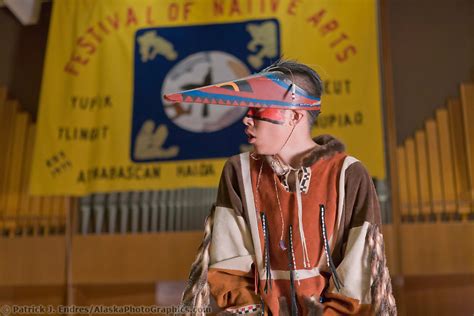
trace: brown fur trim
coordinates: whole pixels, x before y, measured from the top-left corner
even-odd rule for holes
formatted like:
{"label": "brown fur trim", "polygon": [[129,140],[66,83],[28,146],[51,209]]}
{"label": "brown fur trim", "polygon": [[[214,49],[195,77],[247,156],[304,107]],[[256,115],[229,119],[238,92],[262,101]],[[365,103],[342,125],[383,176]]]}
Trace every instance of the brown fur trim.
{"label": "brown fur trim", "polygon": [[278,298],[279,304],[279,315],[282,316],[290,316],[290,313],[286,298],[283,296],[282,296]]}
{"label": "brown fur trim", "polygon": [[307,297],[309,296],[304,296],[303,298],[306,306],[307,308],[307,315],[310,316],[322,316],[324,311],[324,305],[319,302],[319,298],[315,296]]}
{"label": "brown fur trim", "polygon": [[328,134],[323,134],[325,135],[320,135],[313,139],[320,146],[316,148],[307,155],[302,159],[302,164],[304,167],[308,167],[318,160],[323,157],[328,157],[332,156],[337,153],[345,151],[345,145],[334,137]]}
{"label": "brown fur trim", "polygon": [[[200,246],[195,260],[192,265],[187,284],[182,294],[181,305],[193,308],[199,308],[203,309],[209,306],[210,298],[210,289],[207,280],[207,276],[210,258],[209,249],[212,237],[212,231],[215,207],[216,206],[212,206],[210,213],[206,219],[205,224],[205,230],[203,240]],[[204,312],[200,315],[205,315]],[[194,315],[198,315],[196,312]]]}
{"label": "brown fur trim", "polygon": [[[306,308],[307,312],[306,316],[322,316],[324,311],[324,305],[319,302],[319,298],[315,296],[307,297],[309,296],[304,296],[303,298]],[[282,296],[278,298],[279,304],[279,314],[282,316],[289,316],[291,315],[287,302],[286,297]]]}
{"label": "brown fur trim", "polygon": [[367,240],[369,247],[369,253],[372,283],[371,288],[372,306],[374,314],[378,316],[392,316],[397,315],[397,310],[395,300],[392,293],[392,288],[391,281],[388,269],[386,265],[386,260],[384,247],[383,236],[380,232],[378,225],[370,225],[367,235]]}

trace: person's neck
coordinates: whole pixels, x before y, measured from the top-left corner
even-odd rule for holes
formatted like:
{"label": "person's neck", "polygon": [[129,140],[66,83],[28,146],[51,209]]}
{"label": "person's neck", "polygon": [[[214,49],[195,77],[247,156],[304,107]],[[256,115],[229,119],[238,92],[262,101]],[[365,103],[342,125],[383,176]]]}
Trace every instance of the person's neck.
{"label": "person's neck", "polygon": [[299,168],[301,164],[302,158],[308,154],[311,151],[320,146],[313,141],[309,136],[304,138],[299,141],[295,134],[289,140],[281,150],[276,156],[284,163],[294,168]]}

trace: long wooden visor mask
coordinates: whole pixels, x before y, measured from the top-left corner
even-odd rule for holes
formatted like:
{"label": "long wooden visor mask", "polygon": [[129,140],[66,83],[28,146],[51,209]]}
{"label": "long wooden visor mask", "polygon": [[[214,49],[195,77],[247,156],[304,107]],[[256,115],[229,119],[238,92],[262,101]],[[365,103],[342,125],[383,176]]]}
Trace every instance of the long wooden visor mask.
{"label": "long wooden visor mask", "polygon": [[202,87],[164,95],[165,99],[172,102],[181,102],[211,104],[233,106],[264,108],[296,109],[309,110],[320,110],[320,98],[313,97],[303,89],[299,87],[290,80],[282,73],[282,72],[275,71],[271,72],[261,73],[227,82]]}

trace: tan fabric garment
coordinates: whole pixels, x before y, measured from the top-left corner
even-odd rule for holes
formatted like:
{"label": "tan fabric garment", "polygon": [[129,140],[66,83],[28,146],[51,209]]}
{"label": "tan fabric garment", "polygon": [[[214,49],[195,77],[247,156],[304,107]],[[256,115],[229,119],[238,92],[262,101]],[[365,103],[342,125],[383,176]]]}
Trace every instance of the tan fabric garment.
{"label": "tan fabric garment", "polygon": [[[311,174],[307,191],[301,194],[302,208],[302,219],[310,266],[303,267],[303,247],[300,236],[296,199],[294,180],[296,176],[288,177],[290,190],[281,183],[282,177],[278,177],[271,165],[271,160],[260,157],[253,159],[246,153],[229,158],[223,170],[216,205],[234,212],[228,221],[236,221],[235,225],[214,225],[213,234],[229,234],[224,238],[212,239],[212,243],[222,243],[219,247],[226,247],[226,258],[220,258],[226,268],[217,268],[219,261],[210,266],[208,280],[212,294],[221,308],[225,308],[260,303],[260,296],[264,300],[266,307],[274,315],[278,315],[278,297],[285,296],[290,302],[290,287],[288,261],[288,250],[282,250],[279,246],[283,228],[283,238],[288,249],[288,224],[293,226],[294,254],[299,280],[294,282],[300,314],[307,314],[303,296],[326,297],[324,315],[368,315],[371,307],[370,285],[373,281],[370,274],[365,235],[369,225],[381,225],[380,210],[374,186],[368,173],[362,163],[344,153],[344,146],[336,139],[327,134],[314,139],[321,146],[302,159],[302,167],[310,168]],[[324,254],[320,222],[319,204],[324,204],[326,209],[325,219],[332,258],[344,285],[340,293],[336,289]],[[273,280],[271,289],[264,293],[266,281],[264,257],[265,245],[260,212],[265,212],[268,221],[270,264]],[[231,232],[227,227],[236,227],[244,222],[249,228]],[[251,246],[238,240],[253,240]],[[251,269],[247,259],[252,258],[254,264]],[[234,234],[247,234],[242,239]],[[344,261],[347,256],[353,262]],[[277,194],[282,208],[278,206]],[[282,228],[282,215],[284,224]]]}

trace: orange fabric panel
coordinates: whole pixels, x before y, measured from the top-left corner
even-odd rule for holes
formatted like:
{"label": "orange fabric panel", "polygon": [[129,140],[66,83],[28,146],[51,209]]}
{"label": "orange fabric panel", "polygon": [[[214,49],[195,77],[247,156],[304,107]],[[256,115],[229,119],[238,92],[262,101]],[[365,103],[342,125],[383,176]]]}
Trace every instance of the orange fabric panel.
{"label": "orange fabric panel", "polygon": [[[268,220],[269,232],[270,258],[272,269],[288,271],[288,263],[287,252],[279,248],[279,244],[282,233],[282,225],[281,216],[284,218],[283,238],[287,243],[288,237],[288,224],[293,225],[293,239],[296,269],[303,269],[302,245],[298,227],[296,192],[287,192],[281,184],[279,180],[269,165],[264,162],[258,192],[256,186],[261,160],[251,160],[252,183],[256,204],[257,212],[265,212]],[[328,239],[330,239],[334,230],[336,220],[338,199],[338,184],[341,167],[347,154],[339,153],[328,159],[320,159],[311,166],[311,183],[308,193],[302,193],[303,216],[304,230],[311,267],[318,266],[323,248],[320,227],[320,217],[319,204],[324,204],[326,211],[326,222]],[[258,223],[261,245],[264,245],[262,225],[260,219]],[[275,180],[282,211],[281,215],[275,191]]]}
{"label": "orange fabric panel", "polygon": [[371,310],[371,304],[360,304],[359,300],[348,297],[340,294],[334,293],[326,293],[325,298],[329,301],[323,302],[324,308],[324,316],[356,315],[363,316],[368,315],[372,315]]}

